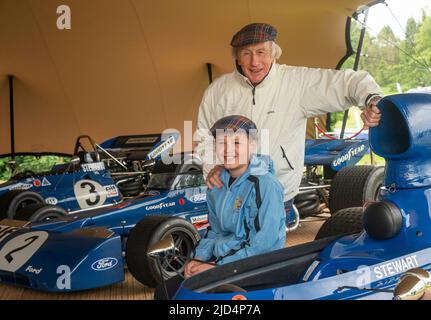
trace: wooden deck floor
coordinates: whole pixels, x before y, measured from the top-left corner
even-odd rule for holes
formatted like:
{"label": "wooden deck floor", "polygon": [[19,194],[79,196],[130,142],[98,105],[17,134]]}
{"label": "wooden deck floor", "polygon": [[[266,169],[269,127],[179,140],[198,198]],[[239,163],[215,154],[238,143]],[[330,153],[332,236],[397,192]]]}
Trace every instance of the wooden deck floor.
{"label": "wooden deck floor", "polygon": [[[63,293],[59,294],[39,292],[34,290],[21,288],[9,285],[0,285],[0,300],[31,300],[35,299],[46,300],[149,300],[153,299],[153,289],[145,286],[141,284],[132,277],[130,273],[126,271],[126,279],[124,282],[106,287],[77,293]],[[291,246],[302,243],[312,241],[323,221],[313,219],[313,221],[305,221],[301,223],[298,229],[287,234],[286,246]]]}

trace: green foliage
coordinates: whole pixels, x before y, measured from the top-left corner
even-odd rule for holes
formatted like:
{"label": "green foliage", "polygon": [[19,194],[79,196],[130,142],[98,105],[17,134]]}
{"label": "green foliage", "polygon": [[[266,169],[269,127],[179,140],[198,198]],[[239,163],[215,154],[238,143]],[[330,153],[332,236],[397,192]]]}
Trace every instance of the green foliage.
{"label": "green foliage", "polygon": [[22,172],[28,170],[32,171],[36,173],[48,171],[56,164],[65,163],[71,160],[67,157],[62,157],[49,155],[37,157],[28,155],[30,156],[16,156],[15,160],[16,164],[16,168],[13,172],[9,165],[11,158],[9,157],[0,158],[0,181],[6,181],[10,179],[14,175]]}
{"label": "green foliage", "polygon": [[[422,20],[417,22],[412,18],[408,19],[405,29],[405,39],[401,39],[397,38],[391,28],[388,26],[383,27],[377,36],[371,36],[366,30],[359,65],[359,70],[365,70],[369,72],[380,86],[384,94],[393,94],[398,92],[397,82],[401,87],[402,91],[405,92],[413,88],[420,87],[431,86],[431,17],[426,15],[425,11],[423,11]],[[357,22],[353,21],[351,25],[351,42],[353,50],[356,52],[359,40],[360,31],[360,26]],[[331,114],[331,128],[341,127],[341,123],[343,118],[343,112]],[[352,69],[354,65],[355,53],[343,64],[342,69]],[[349,115],[348,125],[351,118]]]}
{"label": "green foliage", "polygon": [[[407,22],[405,30],[405,39],[401,39],[397,38],[389,26],[384,26],[376,37],[371,36],[366,32],[360,63],[360,69],[368,71],[382,88],[385,94],[397,93],[397,83],[399,83],[403,92],[421,86],[431,86],[431,17],[427,16],[424,11],[422,21],[417,22],[411,17]],[[360,31],[356,23],[353,22],[351,32],[358,36]]]}

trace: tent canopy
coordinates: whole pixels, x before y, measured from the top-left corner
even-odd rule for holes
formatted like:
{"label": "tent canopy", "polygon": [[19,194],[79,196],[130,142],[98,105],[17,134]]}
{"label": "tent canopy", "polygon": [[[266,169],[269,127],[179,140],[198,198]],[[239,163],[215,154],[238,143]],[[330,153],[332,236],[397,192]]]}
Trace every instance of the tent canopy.
{"label": "tent canopy", "polygon": [[[199,103],[208,84],[207,63],[211,63],[214,77],[233,70],[229,43],[233,34],[248,22],[265,22],[275,25],[279,31],[277,41],[284,51],[279,63],[313,67],[334,68],[346,53],[345,32],[346,18],[369,0],[268,0],[264,1],[248,0],[168,0],[160,1],[138,0],[0,0],[0,154],[10,153],[9,92],[7,75],[14,75],[15,152],[48,152],[71,153],[75,138],[81,134],[88,134],[99,142],[118,135],[156,133],[168,128],[175,128],[182,132],[184,120],[196,121]],[[57,8],[61,5],[68,5],[71,10],[71,30],[57,29]]]}

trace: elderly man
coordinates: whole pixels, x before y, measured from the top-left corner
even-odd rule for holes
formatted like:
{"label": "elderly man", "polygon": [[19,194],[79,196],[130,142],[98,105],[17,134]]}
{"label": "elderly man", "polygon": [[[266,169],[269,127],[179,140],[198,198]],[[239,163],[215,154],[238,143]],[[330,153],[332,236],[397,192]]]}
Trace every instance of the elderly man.
{"label": "elderly man", "polygon": [[380,98],[380,88],[369,74],[364,71],[343,70],[342,71],[281,65],[276,63],[283,50],[275,43],[277,31],[272,25],[261,23],[254,23],[245,26],[233,36],[231,43],[236,69],[233,73],[223,75],[217,79],[207,88],[200,106],[197,125],[198,139],[196,150],[204,160],[204,172],[207,177],[206,181],[209,188],[223,187],[220,177],[221,166],[217,166],[211,161],[212,143],[208,130],[218,119],[228,115],[243,115],[255,122],[260,131],[269,130],[269,153],[274,162],[277,176],[284,188],[284,199],[287,210],[298,191],[303,172],[306,124],[308,118],[331,112],[343,111],[354,105],[365,107],[361,116],[366,127],[376,126],[380,119],[380,113],[375,104]]}

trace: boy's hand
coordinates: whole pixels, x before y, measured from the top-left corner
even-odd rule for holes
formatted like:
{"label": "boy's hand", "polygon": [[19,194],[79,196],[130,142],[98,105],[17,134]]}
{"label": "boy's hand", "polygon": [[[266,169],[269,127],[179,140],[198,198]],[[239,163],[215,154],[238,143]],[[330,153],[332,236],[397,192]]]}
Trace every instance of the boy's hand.
{"label": "boy's hand", "polygon": [[214,265],[207,263],[194,260],[192,260],[187,263],[185,267],[184,274],[185,278],[188,278],[201,272],[205,271],[214,267],[216,265]]}
{"label": "boy's hand", "polygon": [[189,261],[185,266],[184,273],[185,278],[188,278],[192,276],[192,269],[193,269],[198,265],[202,263],[200,262],[195,260],[191,260],[193,261]]}
{"label": "boy's hand", "polygon": [[211,191],[214,187],[221,188],[223,187],[223,183],[221,180],[220,175],[223,167],[219,165],[216,165],[208,174],[206,180],[206,184]]}

